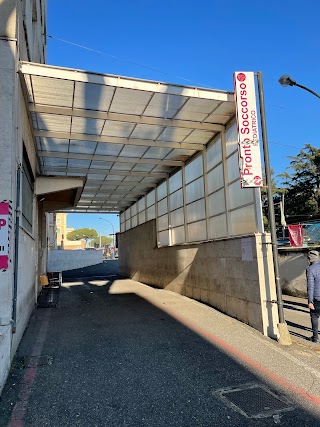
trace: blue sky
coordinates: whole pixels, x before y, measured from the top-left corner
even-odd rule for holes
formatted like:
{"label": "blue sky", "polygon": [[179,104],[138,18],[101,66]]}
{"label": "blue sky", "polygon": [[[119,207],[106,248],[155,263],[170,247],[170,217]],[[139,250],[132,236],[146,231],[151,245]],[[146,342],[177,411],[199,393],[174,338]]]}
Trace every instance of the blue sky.
{"label": "blue sky", "polygon": [[[320,93],[320,58],[319,54],[320,34],[319,20],[320,12],[320,3],[316,0],[282,2],[271,0],[267,2],[230,0],[226,2],[210,0],[124,0],[120,1],[98,0],[83,2],[76,0],[48,0],[47,34],[56,38],[47,40],[47,60],[49,64],[111,74],[122,75],[188,85],[205,86],[213,88],[233,91],[233,71],[262,71],[264,88],[271,165],[276,174],[283,172],[289,164],[288,155],[296,155],[306,143],[320,148],[320,99],[297,87],[281,88],[277,79],[283,74],[288,74],[299,83]],[[69,214],[68,226],[78,227],[89,226],[102,232],[107,222],[98,219],[100,215],[82,215]],[[57,40],[58,38],[102,52],[101,54]],[[117,215],[108,215],[115,228],[119,228]]]}

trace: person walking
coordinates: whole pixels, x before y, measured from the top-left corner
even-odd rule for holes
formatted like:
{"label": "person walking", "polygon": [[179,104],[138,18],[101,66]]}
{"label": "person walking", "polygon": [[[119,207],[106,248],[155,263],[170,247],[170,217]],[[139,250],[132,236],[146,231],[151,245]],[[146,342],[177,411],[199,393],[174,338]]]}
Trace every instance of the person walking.
{"label": "person walking", "polygon": [[319,342],[318,333],[319,324],[320,308],[320,267],[319,252],[315,250],[309,251],[307,256],[310,264],[306,271],[307,277],[308,302],[308,306],[310,310],[310,314],[313,335],[309,338],[313,342]]}

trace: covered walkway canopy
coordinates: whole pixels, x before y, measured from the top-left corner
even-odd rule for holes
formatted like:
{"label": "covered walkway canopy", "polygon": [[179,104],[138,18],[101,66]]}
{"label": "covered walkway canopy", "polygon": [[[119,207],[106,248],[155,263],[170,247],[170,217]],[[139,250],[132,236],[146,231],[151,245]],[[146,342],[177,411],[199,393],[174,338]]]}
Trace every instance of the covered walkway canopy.
{"label": "covered walkway canopy", "polygon": [[32,63],[21,62],[19,70],[29,109],[39,157],[39,174],[45,176],[83,177],[85,182],[82,193],[74,209],[77,212],[122,212],[153,188],[174,170],[180,167],[197,152],[204,150],[207,143],[219,132],[225,130],[225,124],[236,114],[233,93],[224,91],[175,85],[111,75],[101,74]]}

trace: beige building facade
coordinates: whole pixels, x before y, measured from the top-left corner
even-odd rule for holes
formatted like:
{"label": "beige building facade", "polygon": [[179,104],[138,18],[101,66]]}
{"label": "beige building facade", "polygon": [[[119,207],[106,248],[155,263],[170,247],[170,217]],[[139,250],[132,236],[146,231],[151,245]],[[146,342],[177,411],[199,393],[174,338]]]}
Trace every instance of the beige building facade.
{"label": "beige building facade", "polygon": [[35,149],[34,138],[29,122],[29,114],[17,71],[20,60],[34,61],[44,63],[46,58],[45,38],[44,37],[46,21],[46,2],[38,0],[14,1],[0,0],[0,129],[1,133],[0,146],[0,201],[10,201],[11,207],[13,230],[9,237],[9,253],[10,261],[8,269],[0,271],[0,392],[9,371],[10,364],[35,304],[37,292],[37,278],[41,265],[45,264],[45,259],[41,252],[41,241],[39,243],[41,207],[34,197],[34,190],[38,161]]}
{"label": "beige building facade", "polygon": [[[41,178],[40,166],[36,142],[32,126],[32,119],[19,72],[20,61],[33,61],[39,63],[46,63],[46,0],[0,0],[0,147],[0,203],[9,204],[9,221],[11,226],[8,233],[8,268],[0,268],[0,393],[3,387],[9,371],[10,365],[31,314],[34,309],[39,291],[39,275],[46,271],[47,261],[48,231],[46,213],[54,211],[60,208],[72,206],[74,189],[71,196],[68,189],[83,186],[83,179],[73,180],[73,183],[62,177]],[[51,223],[51,237],[54,238],[54,227]]]}
{"label": "beige building facade", "polygon": [[72,250],[77,249],[81,249],[85,248],[85,240],[83,239],[75,241],[71,241],[67,239],[68,233],[74,231],[74,228],[67,226],[67,213],[56,213],[56,245],[57,249]]}

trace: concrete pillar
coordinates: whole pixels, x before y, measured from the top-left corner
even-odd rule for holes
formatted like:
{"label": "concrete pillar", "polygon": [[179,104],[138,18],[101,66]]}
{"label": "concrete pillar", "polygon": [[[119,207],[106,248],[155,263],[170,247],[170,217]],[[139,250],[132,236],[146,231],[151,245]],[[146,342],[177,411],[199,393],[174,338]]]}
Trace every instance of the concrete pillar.
{"label": "concrete pillar", "polygon": [[[48,244],[47,239],[47,217],[43,208],[43,203],[40,202],[38,208],[38,238],[37,242],[38,262],[38,271],[39,275],[47,273],[47,248]],[[36,297],[40,289],[40,284],[38,281],[38,286],[36,289]]]}
{"label": "concrete pillar", "polygon": [[[1,136],[0,141],[0,201],[11,201],[13,216],[13,228],[14,226],[14,215],[16,203],[15,197],[16,191],[16,160],[18,151],[17,130],[17,76],[16,72],[17,66],[16,19],[16,0],[0,0],[0,59],[0,132]],[[14,232],[12,231],[10,235],[10,258],[9,267],[6,271],[0,270],[0,393],[8,373],[10,365],[12,303],[14,252]]]}

